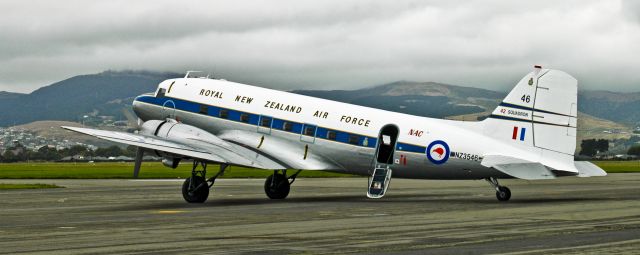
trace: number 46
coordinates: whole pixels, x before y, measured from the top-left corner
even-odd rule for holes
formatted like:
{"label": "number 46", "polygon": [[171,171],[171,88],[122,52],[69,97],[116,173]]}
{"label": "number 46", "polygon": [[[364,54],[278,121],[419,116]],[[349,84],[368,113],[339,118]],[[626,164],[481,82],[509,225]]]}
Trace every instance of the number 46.
{"label": "number 46", "polygon": [[523,95],[521,98],[522,101],[528,103],[530,102],[530,95]]}

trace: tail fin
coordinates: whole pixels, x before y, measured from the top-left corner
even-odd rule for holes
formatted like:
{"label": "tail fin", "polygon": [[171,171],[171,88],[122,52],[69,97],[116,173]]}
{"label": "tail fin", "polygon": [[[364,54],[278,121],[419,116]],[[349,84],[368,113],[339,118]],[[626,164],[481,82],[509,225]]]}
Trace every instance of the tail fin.
{"label": "tail fin", "polygon": [[563,71],[546,69],[536,66],[534,71],[525,76],[499,105],[485,122],[485,134],[500,139],[508,140],[521,145],[534,147],[570,156],[574,156],[576,145],[577,115],[577,80]]}

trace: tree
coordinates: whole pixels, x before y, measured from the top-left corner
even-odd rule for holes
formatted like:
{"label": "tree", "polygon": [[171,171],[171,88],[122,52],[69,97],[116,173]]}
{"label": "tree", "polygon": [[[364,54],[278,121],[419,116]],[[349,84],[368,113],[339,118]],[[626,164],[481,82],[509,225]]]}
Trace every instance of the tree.
{"label": "tree", "polygon": [[627,154],[631,155],[635,155],[639,157],[640,157],[640,145],[636,145],[629,148],[629,149],[627,153]]}
{"label": "tree", "polygon": [[608,151],[609,145],[609,141],[605,139],[598,139],[596,143],[596,149],[600,152],[604,152]]}
{"label": "tree", "polygon": [[40,147],[37,152],[31,154],[31,159],[38,160],[43,160],[50,161],[59,160],[61,157],[59,152],[56,148],[45,146]]}
{"label": "tree", "polygon": [[609,144],[608,140],[604,139],[585,139],[587,140],[582,140],[581,144],[581,148],[582,148],[579,154],[588,156],[592,157],[596,155],[596,154],[600,152],[604,152],[608,151]]}
{"label": "tree", "polygon": [[66,149],[65,148],[62,152],[63,155],[68,156],[82,155],[84,156],[91,155],[91,152],[84,146],[79,145],[75,145],[70,148]]}
{"label": "tree", "polygon": [[126,153],[125,156],[134,157],[136,156],[138,146],[129,145],[124,152]]}
{"label": "tree", "polygon": [[22,161],[24,157],[23,153],[15,153],[14,155],[14,152],[10,150],[6,150],[3,156],[4,160],[4,162],[10,162],[8,163]]}
{"label": "tree", "polygon": [[116,157],[124,154],[123,153],[121,149],[121,148],[115,145],[105,148],[99,148],[95,151],[95,155],[97,156],[110,157]]}

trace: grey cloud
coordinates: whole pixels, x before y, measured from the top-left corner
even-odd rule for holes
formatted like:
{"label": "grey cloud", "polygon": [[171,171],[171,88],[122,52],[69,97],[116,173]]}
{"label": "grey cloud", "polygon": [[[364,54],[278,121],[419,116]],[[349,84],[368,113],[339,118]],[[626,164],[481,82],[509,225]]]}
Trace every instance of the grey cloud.
{"label": "grey cloud", "polygon": [[109,1],[95,2],[78,0],[74,1],[17,1],[0,4],[0,90],[25,91],[74,75],[112,69],[140,69],[166,71],[180,71],[192,69],[210,70],[228,79],[282,89],[317,88],[354,88],[398,80],[434,81],[504,90],[510,87],[536,63],[568,71],[579,79],[583,87],[592,89],[637,90],[638,73],[633,70],[639,63],[640,25],[629,17],[629,10],[638,8],[636,3],[611,1],[539,1],[528,3],[517,1],[271,1]]}

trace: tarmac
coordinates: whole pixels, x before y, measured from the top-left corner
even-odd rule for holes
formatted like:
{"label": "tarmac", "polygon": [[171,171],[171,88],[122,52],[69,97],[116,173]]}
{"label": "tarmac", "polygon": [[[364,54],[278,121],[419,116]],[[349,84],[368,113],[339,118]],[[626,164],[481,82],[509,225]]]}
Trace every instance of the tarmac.
{"label": "tarmac", "polygon": [[569,177],[545,181],[500,180],[513,191],[509,202],[497,202],[494,190],[484,181],[392,180],[386,197],[375,200],[365,198],[367,177],[355,178],[297,179],[293,185],[289,197],[284,200],[270,200],[264,195],[262,179],[222,179],[217,181],[207,202],[203,204],[187,204],[181,197],[181,180],[0,180],[0,183],[51,183],[67,187],[62,189],[18,190],[0,190],[0,254],[174,254],[343,254],[347,253],[420,254],[637,254],[640,249],[640,174],[612,174],[606,177],[592,178]]}

